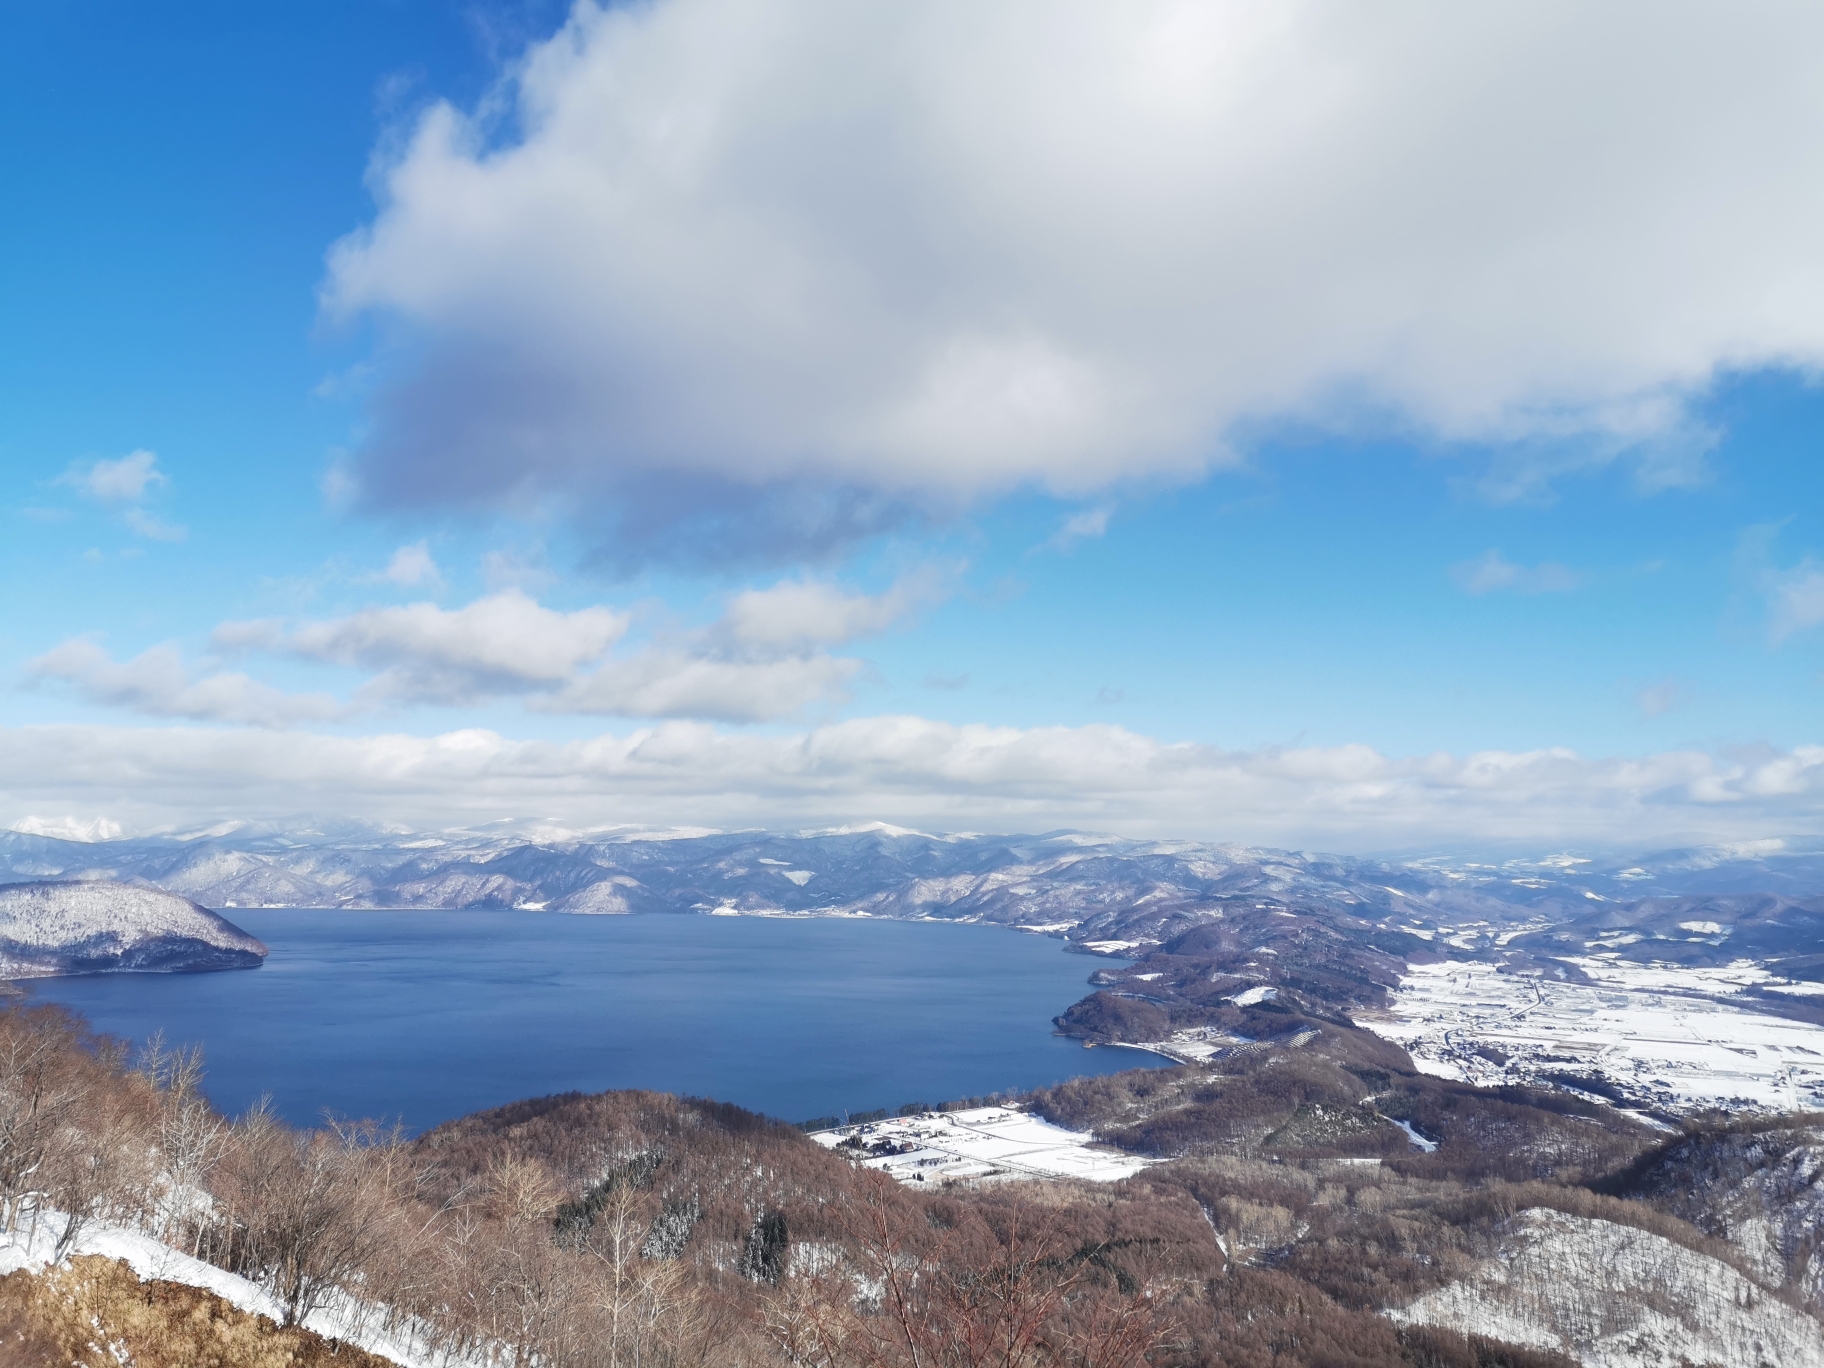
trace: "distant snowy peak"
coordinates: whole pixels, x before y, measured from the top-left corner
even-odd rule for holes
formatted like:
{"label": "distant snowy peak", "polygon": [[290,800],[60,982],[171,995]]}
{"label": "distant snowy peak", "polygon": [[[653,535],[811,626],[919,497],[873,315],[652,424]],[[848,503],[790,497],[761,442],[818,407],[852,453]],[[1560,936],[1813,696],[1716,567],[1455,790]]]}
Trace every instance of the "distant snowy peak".
{"label": "distant snowy peak", "polygon": [[0,978],[44,977],[63,974],[130,971],[179,972],[258,967],[268,951],[262,943],[217,914],[174,894],[146,887],[101,880],[0,885]]}
{"label": "distant snowy peak", "polygon": [[1159,944],[1198,924],[1275,908],[1324,913],[1339,931],[1362,936],[1371,924],[1406,937],[1445,938],[1456,952],[1547,928],[1633,924],[1652,945],[1662,903],[1668,916],[1666,938],[1690,941],[1680,923],[1712,921],[1735,930],[1715,953],[1736,952],[1749,938],[1803,940],[1814,924],[1795,914],[1756,914],[1704,903],[1753,895],[1801,901],[1824,893],[1824,841],[1795,837],[1730,847],[1679,849],[1623,859],[1567,854],[1486,864],[1438,857],[1393,862],[1239,846],[1061,831],[1025,835],[929,834],[880,823],[859,823],[818,833],[610,828],[591,833],[552,828],[532,840],[519,828],[418,833],[324,822],[287,829],[240,823],[174,836],[80,843],[23,831],[0,831],[0,879],[110,880],[160,888],[209,907],[492,908],[606,914],[727,910],[772,915],[858,915],[996,922],[1062,934],[1072,941]]}
{"label": "distant snowy peak", "polygon": [[13,822],[8,829],[22,834],[43,836],[61,840],[84,843],[117,840],[124,834],[120,824],[106,818],[96,818],[85,821],[70,816],[51,818],[29,815]]}

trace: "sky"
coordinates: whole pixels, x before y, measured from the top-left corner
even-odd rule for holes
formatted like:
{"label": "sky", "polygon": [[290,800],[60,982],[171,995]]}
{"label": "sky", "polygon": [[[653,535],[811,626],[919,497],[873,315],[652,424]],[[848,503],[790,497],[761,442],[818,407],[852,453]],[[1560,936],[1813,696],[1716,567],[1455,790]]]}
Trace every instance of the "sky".
{"label": "sky", "polygon": [[1088,830],[1361,852],[1616,848],[1819,834],[1824,811],[1824,390],[1824,13],[1799,6],[1328,3],[651,0],[636,5],[343,0],[293,7],[23,0],[0,15],[0,520],[0,826],[85,836],[191,829],[225,820],[799,828],[880,820],[925,830]]}

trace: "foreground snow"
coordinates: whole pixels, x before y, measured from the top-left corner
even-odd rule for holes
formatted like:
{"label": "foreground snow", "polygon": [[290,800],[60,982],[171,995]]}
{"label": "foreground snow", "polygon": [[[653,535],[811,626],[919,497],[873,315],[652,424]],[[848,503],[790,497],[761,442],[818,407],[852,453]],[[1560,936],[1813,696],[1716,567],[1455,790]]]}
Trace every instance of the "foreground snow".
{"label": "foreground snow", "polygon": [[1750,962],[1710,969],[1663,964],[1638,965],[1608,955],[1566,960],[1593,981],[1569,982],[1545,975],[1508,973],[1489,963],[1454,961],[1409,966],[1389,1013],[1361,1017],[1359,1024],[1406,1047],[1423,1071],[1489,1085],[1549,1078],[1598,1080],[1636,1104],[1679,1114],[1714,1107],[1785,1111],[1824,1108],[1824,1027],[1760,1011],[1749,990],[1778,990],[1785,984]]}
{"label": "foreground snow", "polygon": [[[93,1255],[125,1262],[141,1281],[161,1280],[203,1289],[242,1311],[282,1322],[284,1306],[257,1284],[185,1254],[140,1231],[100,1222],[87,1223],[69,1252],[71,1256]],[[306,1318],[304,1327],[326,1338],[351,1344],[408,1368],[455,1368],[459,1362],[420,1343],[414,1334],[382,1331],[380,1308],[344,1299]],[[46,1211],[38,1219],[35,1239],[28,1225],[13,1235],[0,1234],[0,1276],[24,1269],[38,1271],[50,1265],[66,1219],[60,1212]]]}
{"label": "foreground snow", "polygon": [[1132,1176],[1152,1161],[1093,1147],[1090,1134],[1067,1130],[1030,1115],[1000,1106],[953,1112],[925,1114],[812,1133],[811,1139],[831,1149],[856,1137],[867,1147],[884,1151],[862,1161],[905,1183],[998,1177],[1075,1178],[1093,1181],[1114,1181]]}
{"label": "foreground snow", "polygon": [[1519,1214],[1507,1226],[1501,1248],[1469,1278],[1428,1293],[1391,1315],[1399,1322],[1437,1326],[1570,1354],[1587,1368],[1676,1368],[1693,1362],[1725,1368],[1787,1368],[1824,1364],[1824,1327],[1725,1264],[1652,1234],[1609,1222],[1532,1208]]}

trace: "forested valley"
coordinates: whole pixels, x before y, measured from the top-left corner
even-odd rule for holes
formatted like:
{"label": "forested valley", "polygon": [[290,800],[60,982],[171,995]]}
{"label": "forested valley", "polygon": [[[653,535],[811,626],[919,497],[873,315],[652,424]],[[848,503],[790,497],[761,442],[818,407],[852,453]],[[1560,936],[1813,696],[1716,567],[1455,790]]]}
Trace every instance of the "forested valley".
{"label": "forested valley", "polygon": [[[20,1266],[0,1281],[0,1361],[23,1365],[532,1365],[802,1365],[806,1368],[1105,1368],[1142,1363],[1183,1368],[1544,1368],[1576,1361],[1557,1347],[1512,1342],[1485,1271],[1507,1259],[1515,1296],[1549,1319],[1556,1286],[1588,1277],[1617,1307],[1684,1299],[1688,1315],[1707,1315],[1703,1290],[1749,1302],[1770,1357],[1819,1307],[1815,1222],[1745,1237],[1758,1212],[1795,1211],[1795,1157],[1817,1145],[1816,1117],[1761,1124],[1699,1122],[1666,1134],[1564,1093],[1489,1094],[1416,1075],[1395,1046],[1318,1022],[1299,1045],[1261,1046],[1211,1063],[1080,1080],[1027,1100],[1041,1114],[1160,1160],[1123,1183],[997,1181],[927,1190],[897,1184],[784,1123],[711,1101],[635,1091],[523,1100],[409,1136],[370,1121],[296,1130],[262,1107],[228,1120],[208,1105],[198,1055],[155,1047],[135,1054],[57,1008],[13,1005],[0,1013],[0,1248],[49,1247],[50,1266]],[[91,1246],[100,1231],[160,1242],[184,1276],[141,1278]],[[268,1298],[269,1317],[247,1314],[194,1285],[199,1267],[245,1278]],[[1790,1187],[1750,1213],[1742,1198],[1784,1173]],[[1554,1262],[1555,1276],[1519,1287],[1531,1251]],[[1601,1253],[1614,1231],[1631,1252],[1625,1260]],[[1400,1121],[1436,1145],[1421,1153]]]}

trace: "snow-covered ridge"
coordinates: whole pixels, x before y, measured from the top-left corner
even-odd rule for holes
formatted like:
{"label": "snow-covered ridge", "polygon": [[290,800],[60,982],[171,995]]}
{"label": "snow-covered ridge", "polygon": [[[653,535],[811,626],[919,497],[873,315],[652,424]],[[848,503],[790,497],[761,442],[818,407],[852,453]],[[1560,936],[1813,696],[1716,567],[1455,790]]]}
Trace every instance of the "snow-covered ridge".
{"label": "snow-covered ridge", "polygon": [[1587,1368],[1672,1368],[1697,1362],[1722,1368],[1785,1368],[1824,1363],[1824,1327],[1722,1262],[1674,1244],[1660,1236],[1609,1222],[1535,1208],[1519,1213],[1507,1226],[1500,1250],[1465,1279],[1427,1293],[1391,1315],[1397,1320],[1485,1335],[1526,1346],[1569,1353]]}
{"label": "snow-covered ridge", "polygon": [[1561,856],[1488,865],[1429,859],[1392,862],[1184,841],[1144,841],[1074,832],[1035,835],[929,834],[880,823],[858,823],[818,833],[721,832],[617,828],[582,833],[550,827],[411,832],[343,823],[281,829],[237,822],[179,835],[73,841],[41,831],[0,831],[0,879],[112,879],[151,884],[212,907],[517,908],[594,913],[731,909],[763,914],[935,917],[1062,929],[1073,940],[1158,940],[1167,921],[1207,918],[1226,902],[1243,898],[1325,906],[1363,918],[1486,929],[1484,939],[1576,921],[1624,924],[1641,917],[1615,905],[1645,898],[1688,898],[1639,932],[1683,941],[1694,934],[1676,923],[1707,920],[1734,927],[1731,957],[1767,953],[1761,942],[1791,918],[1776,907],[1717,909],[1707,898],[1752,893],[1807,899],[1824,892],[1824,842],[1793,840],[1737,849],[1680,850],[1619,860]]}
{"label": "snow-covered ridge", "polygon": [[[63,1258],[89,1255],[119,1260],[127,1264],[140,1281],[160,1280],[201,1288],[238,1309],[281,1323],[284,1309],[280,1301],[259,1285],[183,1253],[136,1229],[100,1221],[87,1222]],[[380,1325],[385,1310],[341,1297],[304,1319],[303,1327],[332,1340],[344,1341],[408,1368],[456,1368],[455,1360],[420,1343],[410,1332],[388,1331]],[[59,1240],[69,1217],[58,1211],[45,1211],[16,1233],[0,1233],[0,1276],[20,1270],[39,1272],[54,1264]]]}
{"label": "snow-covered ridge", "polygon": [[157,889],[108,881],[0,884],[0,977],[14,978],[111,971],[173,972],[257,967],[268,951],[262,943],[215,913],[181,897]]}

